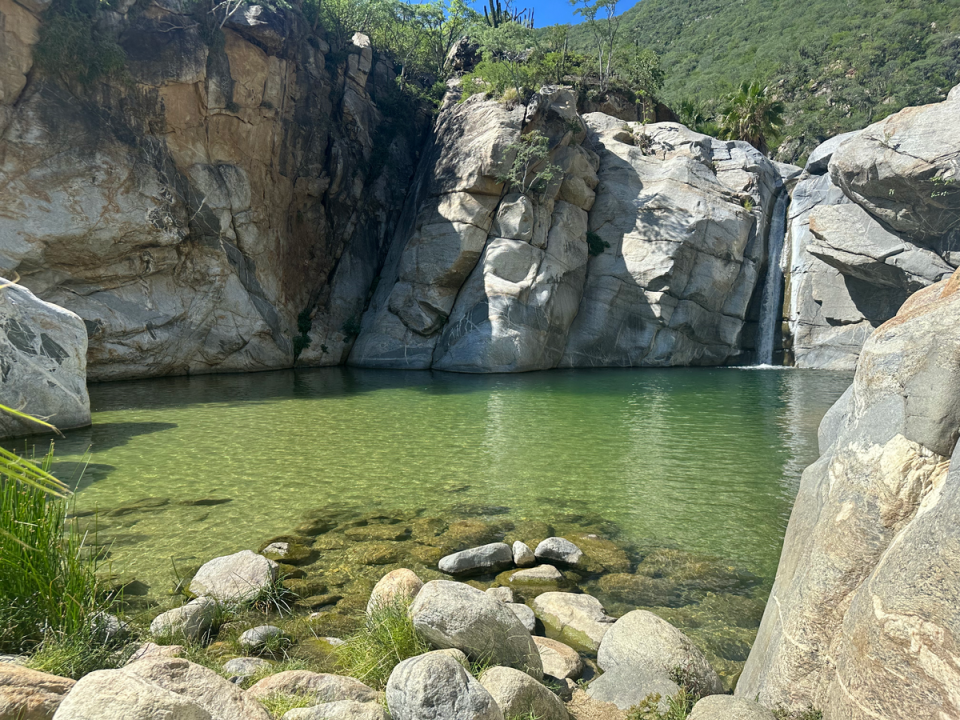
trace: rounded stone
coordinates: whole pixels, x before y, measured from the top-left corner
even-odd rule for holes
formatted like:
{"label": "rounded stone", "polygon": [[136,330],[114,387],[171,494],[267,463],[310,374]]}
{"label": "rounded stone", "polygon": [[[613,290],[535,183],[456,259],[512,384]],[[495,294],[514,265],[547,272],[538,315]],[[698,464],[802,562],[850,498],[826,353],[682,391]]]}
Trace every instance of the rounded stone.
{"label": "rounded stone", "polygon": [[390,572],[383,576],[374,587],[367,605],[366,612],[368,616],[377,608],[389,606],[396,603],[403,603],[408,604],[412,602],[424,584],[417,575],[409,569],[402,568]]}
{"label": "rounded stone", "polygon": [[503,713],[489,692],[469,674],[462,664],[448,654],[441,652],[433,652],[404,660],[395,667],[388,681],[386,689],[386,701],[392,720],[504,720]]}
{"label": "rounded stone", "polygon": [[534,566],[537,560],[532,549],[521,541],[515,541],[512,546],[513,560],[515,565],[522,568]]}
{"label": "rounded stone", "polygon": [[727,695],[711,695],[697,702],[687,720],[777,720],[770,710],[748,700]]}
{"label": "rounded stone", "polygon": [[504,543],[497,542],[465,550],[443,557],[438,564],[440,571],[455,576],[496,572],[512,566],[513,562],[513,554],[511,548]]}
{"label": "rounded stone", "polygon": [[254,651],[262,649],[272,641],[278,640],[283,638],[283,631],[278,627],[270,625],[263,625],[248,630],[242,633],[239,638],[239,643],[242,648],[249,651]]}
{"label": "rounded stone", "polygon": [[558,562],[573,566],[577,564],[583,556],[582,552],[575,544],[564,538],[556,537],[551,537],[544,540],[539,544],[534,552],[536,559],[543,561],[547,561]]}
{"label": "rounded stone", "polygon": [[276,579],[278,567],[277,563],[251,551],[246,550],[235,554],[216,558],[203,565],[191,581],[190,590],[194,595],[211,597],[220,602],[237,603],[250,601],[272,586]]}
{"label": "rounded stone", "polygon": [[583,671],[583,662],[578,652],[564,643],[547,638],[535,636],[533,639],[539,650],[545,674],[557,679],[578,679]]}
{"label": "rounded stone", "polygon": [[551,691],[528,675],[512,668],[502,667],[492,667],[485,671],[480,678],[480,682],[487,690],[496,702],[506,718],[535,716],[540,720],[567,720],[568,714],[561,700]]}

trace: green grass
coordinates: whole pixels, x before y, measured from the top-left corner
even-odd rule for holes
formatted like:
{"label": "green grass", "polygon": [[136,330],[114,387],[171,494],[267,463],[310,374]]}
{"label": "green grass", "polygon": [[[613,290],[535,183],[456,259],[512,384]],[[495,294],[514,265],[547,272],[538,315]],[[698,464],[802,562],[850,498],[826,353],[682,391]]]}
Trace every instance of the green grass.
{"label": "green grass", "polygon": [[100,642],[88,632],[72,634],[51,631],[35,649],[27,662],[28,667],[49,674],[78,679],[91,672],[121,667],[128,661],[135,647],[131,645],[123,647],[112,644],[106,645]]}
{"label": "green grass", "polygon": [[289,695],[278,692],[259,699],[259,701],[274,718],[278,720],[287,712],[293,709],[310,707],[317,704],[317,696],[312,694],[305,694]]}
{"label": "green grass", "polygon": [[[109,603],[101,597],[101,589],[97,576],[99,563],[95,553],[90,553],[76,522],[66,520],[66,500],[39,488],[23,484],[0,468],[0,652],[24,652],[43,642],[50,643],[51,633],[75,639],[89,634],[90,619],[96,612],[106,609]],[[38,467],[49,471],[53,458],[51,450]]]}
{"label": "green grass", "polygon": [[347,639],[344,645],[337,648],[338,663],[342,672],[378,689],[384,688],[392,670],[401,661],[427,652],[431,649],[418,634],[408,614],[408,604],[398,603],[377,608],[361,628]]}
{"label": "green grass", "polygon": [[823,715],[821,711],[811,707],[805,710],[791,712],[782,707],[773,709],[773,713],[777,720],[823,720]]}
{"label": "green grass", "polygon": [[689,715],[697,701],[708,692],[699,680],[686,668],[678,665],[671,673],[671,679],[680,686],[679,692],[667,699],[667,706],[665,710],[660,710],[660,704],[663,699],[661,695],[656,693],[649,695],[628,711],[627,720],[685,720]]}

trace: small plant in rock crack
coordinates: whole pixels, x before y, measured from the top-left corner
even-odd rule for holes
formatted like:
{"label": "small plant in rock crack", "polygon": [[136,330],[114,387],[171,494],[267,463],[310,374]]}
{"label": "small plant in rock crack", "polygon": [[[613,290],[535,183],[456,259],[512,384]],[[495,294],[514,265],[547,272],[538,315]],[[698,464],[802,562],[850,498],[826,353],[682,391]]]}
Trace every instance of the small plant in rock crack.
{"label": "small plant in rock crack", "polygon": [[505,173],[497,176],[497,180],[505,185],[508,189],[514,189],[522,194],[543,193],[549,185],[562,171],[560,167],[547,161],[550,152],[549,138],[537,130],[520,136],[519,140],[507,146],[505,155],[514,155],[514,159],[509,170]]}
{"label": "small plant in rock crack", "polygon": [[597,233],[591,231],[587,231],[586,238],[588,246],[588,254],[595,257],[601,255],[605,249],[610,247],[609,242],[603,240]]}

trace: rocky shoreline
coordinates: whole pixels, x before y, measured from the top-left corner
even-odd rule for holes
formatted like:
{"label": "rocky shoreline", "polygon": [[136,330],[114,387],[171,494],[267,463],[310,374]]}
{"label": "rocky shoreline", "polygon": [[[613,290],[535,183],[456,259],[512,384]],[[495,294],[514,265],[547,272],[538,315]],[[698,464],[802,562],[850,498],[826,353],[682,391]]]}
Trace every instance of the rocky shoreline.
{"label": "rocky shoreline", "polygon": [[[242,611],[271,605],[294,579],[280,576],[283,561],[303,559],[302,546],[277,538],[264,546],[262,554],[245,551],[214,559],[201,566],[189,583],[190,602],[155,616],[148,629],[151,640],[136,647],[123,668],[93,672],[76,682],[20,667],[16,662],[0,663],[0,719],[16,718],[25,709],[29,719],[82,720],[105,718],[205,717],[244,720],[271,717],[261,700],[274,709],[284,695],[298,706],[278,716],[286,720],[337,718],[412,720],[421,718],[492,719],[537,717],[543,720],[626,718],[626,712],[644,702],[665,711],[671,697],[689,688],[704,697],[730,691],[696,644],[677,628],[651,612],[636,609],[614,619],[593,595],[556,589],[571,584],[565,576],[594,569],[601,556],[613,565],[618,552],[613,544],[587,534],[584,551],[568,538],[546,537],[531,547],[522,541],[489,543],[445,555],[436,563],[438,576],[462,578],[423,580],[410,569],[399,568],[382,575],[366,599],[367,626],[383,611],[402,609],[427,651],[396,663],[380,691],[344,674],[283,669],[299,639],[280,626],[254,623],[272,611],[241,615]],[[695,717],[725,719],[734,708],[761,719],[774,716],[758,706],[726,695],[695,708]],[[323,647],[334,670],[338,649],[352,642],[350,638],[318,637],[335,608],[328,607],[306,616],[313,648]],[[102,621],[112,640],[131,629],[113,618]],[[232,615],[233,644],[224,642],[226,612]],[[394,526],[367,524],[375,534]],[[231,650],[247,653],[231,659]]]}

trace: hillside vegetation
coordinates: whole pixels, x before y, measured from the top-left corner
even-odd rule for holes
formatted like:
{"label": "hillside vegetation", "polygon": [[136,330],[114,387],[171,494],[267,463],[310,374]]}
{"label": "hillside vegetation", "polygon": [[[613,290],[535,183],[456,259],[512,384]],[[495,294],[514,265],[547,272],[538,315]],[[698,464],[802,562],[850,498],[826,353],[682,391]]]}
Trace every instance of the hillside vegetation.
{"label": "hillside vegetation", "polygon": [[[949,88],[960,82],[960,0],[669,0],[643,0],[624,13],[617,38],[618,46],[647,48],[659,54],[665,79],[660,98],[674,109],[693,102],[709,115],[720,108],[720,99],[747,81],[760,81],[785,104],[784,129],[779,139],[778,160],[800,161],[820,142],[841,132],[860,128],[908,105],[917,105],[941,100]],[[571,47],[588,54],[594,47],[593,35],[586,26],[576,26],[570,30]]]}

